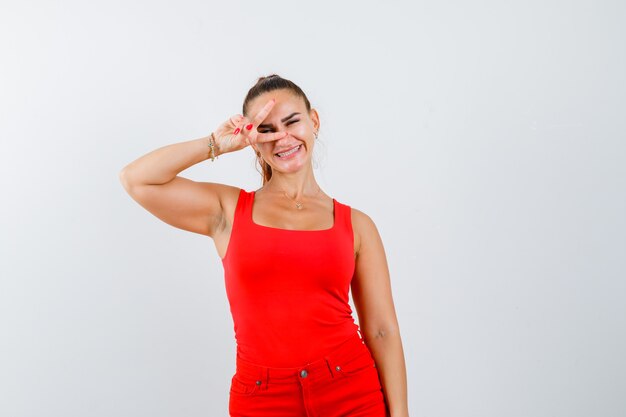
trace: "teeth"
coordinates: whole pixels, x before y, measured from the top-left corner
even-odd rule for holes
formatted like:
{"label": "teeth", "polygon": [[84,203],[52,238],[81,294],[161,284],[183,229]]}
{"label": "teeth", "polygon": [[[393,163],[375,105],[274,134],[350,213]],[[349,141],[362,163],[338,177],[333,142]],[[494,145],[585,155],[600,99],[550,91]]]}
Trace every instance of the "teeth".
{"label": "teeth", "polygon": [[276,154],[280,157],[282,157],[287,156],[294,153],[294,152],[298,151],[301,145],[298,145],[298,146],[289,151]]}

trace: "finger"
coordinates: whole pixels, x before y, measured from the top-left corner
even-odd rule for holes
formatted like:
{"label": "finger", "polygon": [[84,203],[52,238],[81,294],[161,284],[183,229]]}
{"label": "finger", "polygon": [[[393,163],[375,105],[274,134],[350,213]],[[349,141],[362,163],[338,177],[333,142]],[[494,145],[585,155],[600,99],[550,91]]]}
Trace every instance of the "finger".
{"label": "finger", "polygon": [[256,137],[258,133],[254,127],[253,123],[246,117],[244,116],[240,122],[241,132],[240,132],[245,138],[250,145],[255,142]]}
{"label": "finger", "polygon": [[234,124],[233,130],[234,128],[233,135],[235,135],[235,136],[241,132],[244,127],[243,125],[243,121],[240,120],[238,123]]}
{"label": "finger", "polygon": [[275,104],[275,99],[271,99],[271,100],[267,102],[265,106],[260,110],[254,118],[252,122],[254,126],[258,126],[267,116],[268,115]]}
{"label": "finger", "polygon": [[237,127],[243,117],[242,115],[237,114],[232,116],[229,119],[232,125],[236,127]]}
{"label": "finger", "polygon": [[255,143],[264,143],[279,140],[287,136],[288,134],[289,133],[282,131],[284,132],[266,133],[259,133],[256,137],[255,139]]}
{"label": "finger", "polygon": [[[232,129],[232,133],[233,137],[232,136],[231,140],[236,140],[237,136],[241,133],[243,127],[242,125],[243,121],[241,120],[243,117],[242,115],[240,119],[235,119],[236,123],[233,123]],[[233,118],[230,118],[231,122],[233,121]]]}
{"label": "finger", "polygon": [[[250,144],[250,143],[247,138],[242,138],[241,135],[242,134],[244,130],[243,125],[244,121],[240,119],[237,124],[234,125],[229,133],[233,136],[229,139],[234,143],[243,142],[244,146]],[[241,116],[242,118],[243,120],[243,116]]]}

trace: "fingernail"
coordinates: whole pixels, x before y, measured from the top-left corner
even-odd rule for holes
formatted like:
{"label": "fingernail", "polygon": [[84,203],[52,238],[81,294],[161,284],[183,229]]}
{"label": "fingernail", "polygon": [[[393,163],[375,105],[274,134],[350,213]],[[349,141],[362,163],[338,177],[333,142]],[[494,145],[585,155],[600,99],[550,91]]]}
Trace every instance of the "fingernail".
{"label": "fingernail", "polygon": [[253,128],[253,124],[249,124],[244,127],[248,130],[251,130]]}
{"label": "fingernail", "polygon": [[239,127],[235,129],[234,134],[235,135],[236,135],[240,132],[240,128]]}

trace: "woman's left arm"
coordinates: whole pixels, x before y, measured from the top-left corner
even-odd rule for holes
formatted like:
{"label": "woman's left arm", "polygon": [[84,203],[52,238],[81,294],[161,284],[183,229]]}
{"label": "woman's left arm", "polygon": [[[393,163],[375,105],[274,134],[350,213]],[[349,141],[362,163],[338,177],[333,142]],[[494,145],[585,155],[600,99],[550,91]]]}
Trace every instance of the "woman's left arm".
{"label": "woman's left arm", "polygon": [[382,241],[374,222],[366,214],[352,208],[352,221],[355,237],[356,267],[351,286],[352,296],[359,320],[359,326],[366,344],[369,348],[376,363],[388,409],[391,417],[408,417],[407,382],[406,368],[401,338],[393,300],[388,266]]}

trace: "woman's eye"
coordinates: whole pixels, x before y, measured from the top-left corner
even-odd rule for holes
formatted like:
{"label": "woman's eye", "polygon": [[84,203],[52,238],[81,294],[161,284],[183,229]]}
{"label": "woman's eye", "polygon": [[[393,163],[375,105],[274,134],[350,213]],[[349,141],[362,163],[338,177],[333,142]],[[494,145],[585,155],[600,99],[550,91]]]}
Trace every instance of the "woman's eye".
{"label": "woman's eye", "polygon": [[[273,131],[272,129],[262,129],[257,131],[260,133],[269,133]],[[294,120],[292,120],[286,123],[286,125],[290,125],[292,124],[301,121],[298,119]]]}

